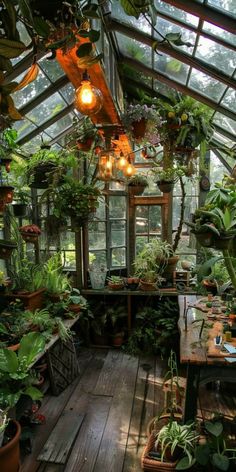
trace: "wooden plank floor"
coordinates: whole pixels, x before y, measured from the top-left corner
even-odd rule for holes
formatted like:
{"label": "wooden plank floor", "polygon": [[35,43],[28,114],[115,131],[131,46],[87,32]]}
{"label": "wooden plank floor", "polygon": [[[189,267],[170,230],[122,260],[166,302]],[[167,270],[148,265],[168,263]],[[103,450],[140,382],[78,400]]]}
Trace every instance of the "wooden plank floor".
{"label": "wooden plank floor", "polygon": [[[162,410],[164,403],[162,385],[167,363],[159,358],[135,358],[128,356],[119,350],[91,349],[84,349],[79,353],[80,375],[59,397],[47,395],[44,399],[40,412],[46,416],[46,425],[35,426],[32,453],[25,457],[20,472],[141,472],[140,457],[146,441],[146,432],[148,421]],[[37,458],[62,414],[71,412],[78,416],[84,414],[84,419],[65,465],[40,462]],[[222,412],[232,417],[236,416],[236,395],[231,392],[226,394],[227,389],[207,391],[202,387],[200,393],[199,413],[208,418],[212,412]]]}

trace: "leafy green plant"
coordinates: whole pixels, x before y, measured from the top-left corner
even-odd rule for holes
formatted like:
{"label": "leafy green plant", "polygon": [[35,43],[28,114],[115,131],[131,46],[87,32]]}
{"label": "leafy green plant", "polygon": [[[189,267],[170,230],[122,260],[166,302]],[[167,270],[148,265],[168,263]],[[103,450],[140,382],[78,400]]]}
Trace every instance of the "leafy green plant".
{"label": "leafy green plant", "polygon": [[124,281],[122,277],[113,275],[114,276],[107,277],[107,281],[113,283],[111,284],[116,284],[114,285],[118,284],[119,285],[124,283]]}
{"label": "leafy green plant", "polygon": [[208,466],[210,463],[216,470],[223,471],[227,471],[230,466],[230,461],[236,460],[236,448],[227,448],[225,437],[224,439],[223,427],[222,422],[215,420],[217,421],[205,421],[204,426],[206,437],[206,443],[196,446],[195,456],[197,464],[199,464],[204,467]]}
{"label": "leafy green plant", "polygon": [[22,290],[28,292],[33,292],[43,287],[44,287],[44,273],[42,265],[39,264],[37,265],[33,263],[26,258],[25,257],[21,258],[19,252],[15,251],[12,257],[12,265],[9,271],[9,274],[13,282],[12,287],[12,291],[18,291]]}
{"label": "leafy green plant", "polygon": [[148,185],[148,181],[144,174],[139,174],[137,173],[128,179],[127,184],[128,182],[128,186],[142,186],[147,187]]}
{"label": "leafy green plant", "polygon": [[181,176],[185,175],[186,167],[182,166],[174,167],[169,167],[165,169],[161,169],[161,171],[159,165],[154,164],[154,165],[151,170],[151,171],[159,181],[170,182],[177,182],[178,178]]}
{"label": "leafy green plant", "polygon": [[42,394],[36,387],[32,386],[32,381],[31,366],[37,355],[43,351],[45,346],[45,341],[43,336],[39,333],[32,333],[25,334],[21,340],[19,349],[16,353],[7,349],[0,349],[0,379],[1,383],[0,402],[1,408],[5,410],[14,407],[22,394],[30,396],[33,400],[41,399]]}
{"label": "leafy green plant", "polygon": [[76,219],[80,223],[81,227],[85,221],[87,221],[89,215],[93,210],[97,208],[99,204],[98,199],[101,194],[100,189],[92,184],[88,184],[84,183],[80,180],[75,179],[70,177],[65,177],[64,182],[59,188],[55,189],[52,196],[54,205],[54,214],[59,218],[65,218],[69,216]]}
{"label": "leafy green plant", "polygon": [[159,446],[161,450],[161,461],[163,461],[168,449],[173,457],[177,450],[177,457],[181,455],[181,463],[179,461],[177,466],[177,470],[182,470],[181,465],[184,463],[188,468],[194,464],[194,450],[198,440],[198,436],[195,430],[195,423],[188,425],[184,424],[184,425],[179,424],[176,420],[171,420],[168,424],[163,426],[159,432],[158,432],[155,444],[156,450]]}
{"label": "leafy green plant", "polygon": [[61,257],[60,253],[56,253],[44,263],[44,285],[48,293],[53,294],[62,294],[66,292],[71,293],[71,286],[67,275],[63,273],[63,266],[61,261]]}
{"label": "leafy green plant", "polygon": [[87,309],[88,305],[88,303],[86,299],[81,295],[79,290],[75,288],[73,288],[71,294],[69,295],[68,302],[70,304],[76,304],[80,305],[81,309]]}
{"label": "leafy green plant", "polygon": [[134,263],[135,275],[141,279],[146,281],[150,280],[154,281],[158,279],[160,280],[160,276],[162,272],[169,257],[173,256],[173,250],[170,244],[157,238],[153,238],[150,242],[146,244],[144,248],[136,255]]}

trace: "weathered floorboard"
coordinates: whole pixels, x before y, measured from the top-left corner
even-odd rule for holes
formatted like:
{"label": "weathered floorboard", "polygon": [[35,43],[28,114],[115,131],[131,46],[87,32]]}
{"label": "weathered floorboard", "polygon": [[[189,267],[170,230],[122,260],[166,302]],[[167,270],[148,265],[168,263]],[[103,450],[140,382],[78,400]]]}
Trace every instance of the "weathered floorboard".
{"label": "weathered floorboard", "polygon": [[85,415],[75,415],[74,411],[63,411],[56,425],[52,431],[49,437],[37,459],[41,461],[54,463],[59,464],[65,464],[71,449],[81,425]]}
{"label": "weathered floorboard", "polygon": [[116,382],[116,387],[106,426],[104,432],[97,459],[95,464],[94,471],[99,472],[121,472],[123,468],[123,464],[129,429],[134,394],[138,367],[138,359],[136,358],[130,357],[124,354],[121,366],[120,374]]}
{"label": "weathered floorboard", "polygon": [[116,387],[117,379],[119,379],[122,362],[124,354],[119,350],[110,350],[107,355],[103,368],[100,374],[94,391],[94,395],[105,395],[112,396]]}

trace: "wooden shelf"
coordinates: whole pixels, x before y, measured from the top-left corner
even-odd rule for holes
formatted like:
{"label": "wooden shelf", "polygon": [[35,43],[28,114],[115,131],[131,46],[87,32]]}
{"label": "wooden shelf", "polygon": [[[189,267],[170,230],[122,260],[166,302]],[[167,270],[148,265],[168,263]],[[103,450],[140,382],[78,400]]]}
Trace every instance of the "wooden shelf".
{"label": "wooden shelf", "polygon": [[101,290],[87,289],[82,289],[81,292],[82,295],[91,295],[112,296],[120,295],[127,296],[160,296],[158,297],[167,296],[189,295],[194,295],[197,293],[193,291],[183,292],[179,292],[175,289],[163,289],[154,291],[134,290],[134,291],[126,289],[120,290],[111,290],[107,288],[105,288]]}

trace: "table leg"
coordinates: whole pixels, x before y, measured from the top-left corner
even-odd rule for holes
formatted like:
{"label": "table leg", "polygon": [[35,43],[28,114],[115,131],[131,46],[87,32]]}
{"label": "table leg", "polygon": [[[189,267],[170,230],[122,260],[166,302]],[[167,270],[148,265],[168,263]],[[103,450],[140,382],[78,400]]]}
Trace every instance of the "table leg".
{"label": "table leg", "polygon": [[186,390],[185,403],[184,408],[183,423],[186,423],[188,421],[193,421],[195,418],[197,411],[198,386],[199,382],[200,371],[200,367],[195,365],[188,364],[187,371],[187,379]]}
{"label": "table leg", "polygon": [[131,301],[131,297],[128,293],[127,298],[127,306],[128,316],[127,320],[128,330],[129,335],[131,331],[132,319],[132,314]]}

